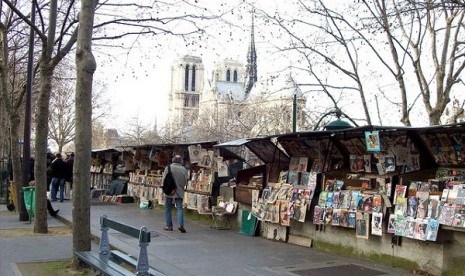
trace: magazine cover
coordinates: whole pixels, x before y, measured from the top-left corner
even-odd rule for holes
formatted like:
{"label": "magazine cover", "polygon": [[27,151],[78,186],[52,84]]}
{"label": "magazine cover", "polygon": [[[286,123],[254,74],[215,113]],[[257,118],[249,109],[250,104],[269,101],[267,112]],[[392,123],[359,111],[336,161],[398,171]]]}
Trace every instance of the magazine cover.
{"label": "magazine cover", "polygon": [[414,239],[421,240],[423,241],[426,240],[426,230],[428,223],[428,219],[423,219],[420,218],[416,219],[416,220],[414,236]]}
{"label": "magazine cover", "polygon": [[403,236],[406,231],[405,229],[407,226],[407,221],[406,217],[400,215],[396,215],[395,222],[395,235],[399,236]]}
{"label": "magazine cover", "polygon": [[456,203],[456,201],[458,194],[458,188],[457,190],[454,186],[454,188],[449,190],[447,201],[447,203]]}
{"label": "magazine cover", "polygon": [[315,173],[319,173],[322,172],[321,161],[319,159],[315,159],[313,162],[311,169],[311,172]]}
{"label": "magazine cover", "polygon": [[380,194],[376,194],[374,195],[373,196],[373,206],[372,211],[373,213],[377,213],[382,212],[382,196]]}
{"label": "magazine cover", "polygon": [[405,237],[412,238],[414,237],[415,227],[416,223],[415,218],[411,217],[407,217],[406,220],[406,225],[405,230],[403,236]]}
{"label": "magazine cover", "polygon": [[328,192],[326,200],[326,207],[332,207],[332,204],[334,192]]}
{"label": "magazine cover", "polygon": [[356,215],[356,237],[359,238],[368,239],[369,235],[369,224],[370,222],[368,213],[357,212]]}
{"label": "magazine cover", "polygon": [[363,197],[363,212],[368,212],[368,213],[372,212],[373,204],[373,195],[369,194],[364,194]]}
{"label": "magazine cover", "polygon": [[394,156],[392,155],[385,155],[384,160],[384,164],[385,172],[394,172],[396,168],[396,161]]}
{"label": "magazine cover", "polygon": [[310,172],[301,172],[301,176],[300,178],[299,185],[305,186],[309,186],[310,174]]}
{"label": "magazine cover", "polygon": [[416,217],[417,210],[418,204],[418,200],[416,196],[408,196],[407,201],[407,211],[406,215],[410,217]]}
{"label": "magazine cover", "polygon": [[357,210],[359,195],[360,192],[358,191],[350,191],[351,193],[351,199],[349,209],[353,211],[355,211]]}
{"label": "magazine cover", "polygon": [[394,234],[395,232],[396,215],[394,214],[390,214],[389,217],[387,227],[387,231],[385,232],[390,233]]}
{"label": "magazine cover", "polygon": [[446,202],[448,198],[449,189],[445,188],[442,192],[441,198],[441,202]]}
{"label": "magazine cover", "polygon": [[306,172],[307,170],[308,161],[308,157],[300,157],[299,160],[298,167],[298,171],[301,172]]}
{"label": "magazine cover", "polygon": [[428,204],[429,196],[429,192],[423,191],[417,191],[416,195],[417,197],[418,202],[417,211],[417,218],[421,218],[423,219],[427,217],[428,215],[428,208],[429,202]]}
{"label": "magazine cover", "polygon": [[188,148],[190,163],[195,164],[193,163],[197,163],[200,161],[201,157],[200,154],[201,156],[202,149],[201,145],[189,145]]}
{"label": "magazine cover", "polygon": [[346,220],[348,220],[347,227],[350,228],[355,228],[356,226],[356,212],[354,211],[349,211],[348,215],[348,219]]}
{"label": "magazine cover", "polygon": [[339,225],[342,227],[348,227],[348,219],[349,213],[348,209],[341,209],[339,219]]}
{"label": "magazine cover", "polygon": [[397,204],[396,204],[394,213],[399,216],[406,216],[407,208],[407,199],[404,197],[398,197],[397,200]]}
{"label": "magazine cover", "polygon": [[372,132],[366,131],[365,134],[366,150],[369,152],[378,152],[381,150],[379,132],[377,131],[370,131]]}
{"label": "magazine cover", "polygon": [[372,172],[371,163],[371,155],[365,155],[363,156],[364,164],[364,170],[366,173],[370,173]]}
{"label": "magazine cover", "polygon": [[364,194],[360,193],[359,193],[357,197],[357,204],[356,211],[358,211],[363,212],[364,200]]}
{"label": "magazine cover", "polygon": [[339,208],[340,202],[339,203],[340,199],[340,196],[341,192],[337,191],[333,192],[332,206],[334,210],[335,209]]}
{"label": "magazine cover", "polygon": [[286,181],[290,184],[295,185],[299,185],[299,175],[300,173],[296,171],[289,171],[288,176],[288,180]]}
{"label": "magazine cover", "polygon": [[403,185],[396,185],[395,189],[394,198],[394,203],[392,204],[397,204],[397,198],[400,197],[405,197],[406,195],[406,193],[407,187]]}
{"label": "magazine cover", "polygon": [[279,200],[280,212],[279,221],[281,225],[288,226],[290,225],[290,221],[288,213],[289,206],[289,202],[286,200],[281,200],[280,202]]}
{"label": "magazine cover", "polygon": [[327,224],[331,225],[332,224],[332,220],[333,210],[331,207],[329,207],[325,209],[324,216],[324,223]]}
{"label": "magazine cover", "polygon": [[314,207],[314,211],[313,222],[316,226],[317,225],[323,224],[324,214],[324,209],[317,205]]}
{"label": "magazine cover", "polygon": [[436,219],[436,221],[439,217],[439,210],[440,196],[438,195],[430,195],[429,198],[428,207],[427,218],[432,219]]}
{"label": "magazine cover", "polygon": [[318,206],[323,207],[323,208],[326,207],[326,199],[327,201],[328,192],[326,191],[321,191],[320,196],[319,194]]}
{"label": "magazine cover", "polygon": [[299,171],[299,167],[300,157],[291,157],[289,165],[289,171],[297,172]]}
{"label": "magazine cover", "polygon": [[373,235],[382,236],[382,222],[383,214],[381,213],[372,213],[371,230],[371,234]]}
{"label": "magazine cover", "polygon": [[332,220],[332,225],[335,226],[339,226],[340,224],[340,219],[341,209],[333,209]]}
{"label": "magazine cover", "polygon": [[440,212],[438,220],[440,224],[447,225],[451,226],[454,218],[455,212],[456,207],[455,204],[445,203],[445,204],[440,206]]}
{"label": "magazine cover", "polygon": [[460,207],[457,207],[455,212],[454,217],[452,224],[452,226],[457,227],[465,227],[465,207],[464,205],[460,205]]}
{"label": "magazine cover", "polygon": [[310,189],[314,190],[316,188],[317,182],[317,173],[313,172],[310,172],[309,174],[308,185]]}
{"label": "magazine cover", "polygon": [[426,230],[426,240],[431,241],[436,241],[439,227],[439,222],[438,220],[430,219],[428,222]]}
{"label": "magazine cover", "polygon": [[341,208],[345,209],[349,209],[350,208],[351,196],[351,191],[347,190],[343,190],[342,192],[341,190],[341,197],[340,195],[341,205],[340,203]]}
{"label": "magazine cover", "polygon": [[457,193],[456,202],[454,203],[458,204],[463,205],[465,204],[465,189],[463,188],[459,188]]}

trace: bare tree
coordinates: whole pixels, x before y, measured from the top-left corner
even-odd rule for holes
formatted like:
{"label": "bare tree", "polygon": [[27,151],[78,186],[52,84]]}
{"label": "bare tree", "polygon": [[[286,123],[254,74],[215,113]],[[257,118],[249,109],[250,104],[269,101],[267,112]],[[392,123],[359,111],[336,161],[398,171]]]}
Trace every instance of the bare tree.
{"label": "bare tree", "polygon": [[464,44],[465,32],[463,25],[465,10],[463,6],[463,1],[395,1],[379,0],[375,1],[361,1],[373,18],[361,22],[369,26],[373,24],[385,34],[385,41],[389,46],[391,57],[396,67],[395,76],[398,83],[403,106],[402,123],[409,125],[407,105],[408,96],[405,84],[408,68],[405,64],[405,60],[409,61],[416,80],[415,89],[420,94],[431,125],[436,125],[440,124],[441,117],[450,101],[451,94],[454,87],[461,83],[461,74],[465,66]]}
{"label": "bare tree", "polygon": [[148,139],[147,138],[150,130],[150,126],[147,124],[142,123],[138,115],[126,123],[127,127],[127,129],[122,135],[122,140],[124,145],[141,145],[149,143]]}
{"label": "bare tree", "polygon": [[[16,2],[8,0],[1,1],[12,10],[20,20],[35,30],[41,46],[38,61],[39,92],[36,111],[35,147],[36,210],[34,232],[47,233],[46,194],[46,160],[48,129],[49,107],[54,72],[56,67],[73,50],[77,40],[79,21],[78,14],[79,8],[76,2],[49,0],[39,6],[35,0],[31,1],[37,8],[37,13],[40,19],[36,25],[31,22],[26,14],[20,10],[27,7],[18,7]],[[186,1],[166,2],[155,2],[150,6],[143,5],[136,3],[124,3],[109,1],[105,1],[95,7],[99,20],[93,28],[96,33],[93,39],[102,43],[95,45],[109,47],[116,38],[135,37],[134,41],[142,35],[151,36],[166,34],[177,36],[187,41],[190,36],[198,37],[198,34],[203,34],[209,19],[218,19],[222,15],[213,15],[210,11]],[[84,188],[89,181],[85,179],[86,173],[80,179]],[[83,108],[82,103],[75,102],[79,109]],[[76,152],[81,151],[76,140]],[[86,222],[89,218],[84,215],[81,220]]]}

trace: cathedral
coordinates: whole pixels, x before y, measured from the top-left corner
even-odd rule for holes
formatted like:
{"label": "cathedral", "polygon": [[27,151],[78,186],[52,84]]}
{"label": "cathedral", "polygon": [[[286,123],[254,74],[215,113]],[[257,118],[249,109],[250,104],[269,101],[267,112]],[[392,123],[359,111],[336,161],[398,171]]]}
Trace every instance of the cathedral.
{"label": "cathedral", "polygon": [[[209,133],[206,137],[217,139],[226,136],[219,134],[224,131],[237,132],[237,129],[233,130],[233,126],[250,126],[245,131],[238,131],[243,135],[255,136],[269,134],[270,130],[264,131],[260,124],[275,125],[276,129],[270,132],[289,132],[291,127],[283,128],[277,125],[292,126],[292,94],[297,92],[291,91],[291,97],[268,99],[260,102],[260,108],[255,107],[257,99],[251,93],[263,93],[263,88],[258,85],[257,60],[254,37],[254,24],[252,20],[251,37],[247,55],[247,61],[245,65],[239,61],[231,59],[226,59],[216,63],[210,74],[206,75],[206,70],[200,57],[188,55],[183,56],[174,61],[171,67],[171,87],[169,95],[169,103],[167,129],[169,137],[178,142],[191,140],[191,135],[196,129],[201,128],[203,133]],[[305,99],[300,91],[297,103],[298,109],[302,119],[299,119],[299,125],[303,126]],[[270,116],[271,112],[263,110],[264,106],[270,108],[279,114],[277,118]],[[261,107],[260,114],[249,114],[251,110],[258,111]],[[195,137],[196,140],[204,137]]]}

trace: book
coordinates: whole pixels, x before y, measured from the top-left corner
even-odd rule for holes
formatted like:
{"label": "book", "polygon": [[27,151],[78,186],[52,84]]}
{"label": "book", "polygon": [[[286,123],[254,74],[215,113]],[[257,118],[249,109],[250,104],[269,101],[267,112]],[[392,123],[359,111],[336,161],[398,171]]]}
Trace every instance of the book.
{"label": "book", "polygon": [[351,199],[349,209],[353,211],[355,211],[357,209],[359,197],[360,192],[358,191],[351,191]]}
{"label": "book", "polygon": [[407,217],[406,220],[406,227],[405,227],[403,235],[404,237],[413,238],[414,236],[415,227],[416,223],[415,218],[411,217]]}
{"label": "book", "polygon": [[351,198],[351,191],[347,190],[342,190],[340,196],[340,200],[341,202],[340,207],[344,209],[348,209],[350,208]]}
{"label": "book", "polygon": [[333,196],[334,192],[328,192],[326,200],[326,207],[332,207]]}
{"label": "book", "polygon": [[421,218],[423,219],[427,217],[428,215],[429,196],[429,192],[423,191],[417,191],[416,195],[418,200],[417,213],[417,218]]}
{"label": "book", "polygon": [[354,211],[349,211],[348,216],[347,223],[347,227],[350,228],[355,228],[356,226],[356,212]]}
{"label": "book", "polygon": [[321,191],[320,196],[319,194],[318,206],[322,207],[323,209],[326,205],[326,199],[327,201],[328,192],[326,191]]}
{"label": "book", "polygon": [[395,222],[395,235],[399,236],[403,236],[405,232],[405,228],[407,227],[407,218],[403,216],[399,215],[396,215]]}
{"label": "book", "polygon": [[301,172],[306,172],[307,170],[308,161],[308,157],[300,157],[299,160],[298,167],[298,171]]}
{"label": "book", "polygon": [[457,195],[455,203],[457,204],[464,205],[465,203],[465,189],[463,188],[459,188],[457,194]]}
{"label": "book", "polygon": [[331,225],[332,224],[333,210],[331,207],[329,207],[325,209],[324,216],[324,223],[327,224]]}
{"label": "book", "polygon": [[376,194],[374,195],[373,196],[373,203],[372,212],[374,213],[378,213],[382,212],[382,196],[380,194]]}
{"label": "book", "polygon": [[432,219],[438,219],[439,217],[439,210],[440,196],[438,195],[430,195],[429,198],[428,207],[427,218]]}
{"label": "book", "polygon": [[393,233],[391,234],[395,233],[395,229],[396,215],[394,214],[390,214],[388,220],[387,227],[387,231],[385,232],[389,233]]}
{"label": "book", "polygon": [[289,171],[288,176],[287,183],[294,185],[299,185],[299,172],[295,171]]}
{"label": "book", "polygon": [[438,220],[430,219],[428,222],[426,229],[426,240],[431,241],[436,241],[439,227],[439,222]]}
{"label": "book", "polygon": [[368,213],[358,212],[356,214],[356,237],[359,238],[368,239],[369,235],[369,224],[370,222]]}
{"label": "book", "polygon": [[315,225],[320,225],[324,223],[324,208],[321,207],[317,205],[314,207],[314,211],[313,222]]}
{"label": "book", "polygon": [[426,230],[428,223],[428,219],[424,219],[418,218],[417,217],[415,225],[415,229],[414,233],[413,238],[419,240],[426,240]]}
{"label": "book", "polygon": [[340,226],[343,227],[348,227],[349,225],[348,219],[349,215],[349,213],[348,209],[341,209],[339,217],[340,222],[339,223]]}
{"label": "book", "polygon": [[333,209],[339,208],[340,202],[339,203],[340,199],[340,195],[341,193],[340,191],[336,191],[334,192],[333,193],[332,206],[330,206],[334,208]]}
{"label": "book", "polygon": [[363,210],[361,211],[370,213],[372,212],[373,204],[373,195],[371,194],[364,194],[363,197]]}
{"label": "book", "polygon": [[407,187],[403,185],[396,185],[395,189],[394,198],[394,205],[397,204],[397,198],[400,197],[405,197],[406,193]]}
{"label": "book", "polygon": [[299,167],[300,157],[291,157],[289,165],[289,171],[299,172],[297,171],[299,171]]}
{"label": "book", "polygon": [[341,209],[333,209],[332,218],[332,223],[330,223],[334,226],[339,226],[340,224],[340,219]]}
{"label": "book", "polygon": [[452,223],[452,226],[457,227],[465,227],[465,206],[461,205],[459,206],[457,206]]}
{"label": "book", "polygon": [[398,197],[397,200],[397,204],[396,204],[394,213],[399,216],[406,216],[407,208],[407,199],[404,197]]}
{"label": "book", "polygon": [[299,185],[305,186],[309,186],[310,174],[310,172],[301,172],[301,176],[300,178]]}
{"label": "book", "polygon": [[454,205],[456,204],[446,203],[440,206],[440,212],[438,220],[440,224],[447,225],[451,226],[454,218],[456,206]]}
{"label": "book", "polygon": [[407,199],[407,210],[406,215],[410,217],[416,217],[417,210],[418,206],[418,200],[416,196],[409,196]]}
{"label": "book", "polygon": [[372,213],[371,230],[371,234],[373,235],[382,236],[382,224],[383,214],[378,212],[374,213]]}

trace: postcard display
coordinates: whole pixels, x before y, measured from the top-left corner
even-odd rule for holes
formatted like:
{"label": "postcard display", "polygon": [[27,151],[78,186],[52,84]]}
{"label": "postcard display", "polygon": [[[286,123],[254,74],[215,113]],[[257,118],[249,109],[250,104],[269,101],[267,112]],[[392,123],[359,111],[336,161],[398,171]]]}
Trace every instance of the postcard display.
{"label": "postcard display", "polygon": [[192,169],[190,175],[184,195],[184,204],[187,209],[195,210],[202,214],[210,214],[211,212],[210,196],[211,196],[215,172],[218,172],[218,176],[224,174],[225,169],[227,174],[227,167],[222,158],[215,154],[215,151],[202,148],[201,145],[192,145],[188,147],[191,166]]}
{"label": "postcard display", "polygon": [[129,173],[129,180],[127,194],[135,198],[140,202],[148,200],[155,204],[157,203],[163,205],[164,203],[164,195],[162,191],[161,186],[163,167],[167,165],[172,152],[168,150],[159,150],[137,149],[132,160],[125,160],[126,166],[139,168]]}

